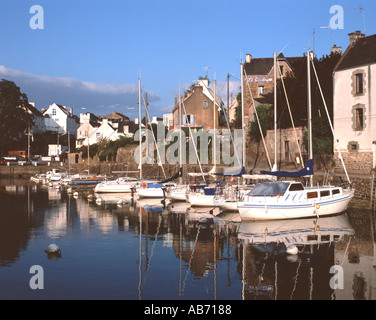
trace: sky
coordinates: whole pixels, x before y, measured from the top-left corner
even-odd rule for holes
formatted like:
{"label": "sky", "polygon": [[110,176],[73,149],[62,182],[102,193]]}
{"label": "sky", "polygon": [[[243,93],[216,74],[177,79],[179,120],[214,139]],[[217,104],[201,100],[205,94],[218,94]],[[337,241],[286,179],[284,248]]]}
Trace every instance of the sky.
{"label": "sky", "polygon": [[[39,110],[55,103],[69,106],[77,116],[83,112],[91,112],[99,116],[105,116],[114,111],[121,112],[133,119],[138,116],[138,81],[140,77],[143,96],[147,92],[150,116],[159,116],[172,111],[176,94],[182,93],[201,76],[216,81],[216,93],[227,104],[227,75],[230,74],[230,97],[234,97],[240,90],[240,62],[245,60],[245,54],[250,53],[254,58],[273,57],[274,50],[287,56],[301,56],[308,50],[314,50],[317,57],[329,54],[334,43],[345,50],[349,44],[348,33],[360,30],[367,35],[376,34],[376,0],[335,1],[325,0],[265,0],[261,1],[245,0],[157,0],[0,0],[0,78],[14,81]],[[337,10],[330,12],[333,5],[343,9],[343,15]]]}

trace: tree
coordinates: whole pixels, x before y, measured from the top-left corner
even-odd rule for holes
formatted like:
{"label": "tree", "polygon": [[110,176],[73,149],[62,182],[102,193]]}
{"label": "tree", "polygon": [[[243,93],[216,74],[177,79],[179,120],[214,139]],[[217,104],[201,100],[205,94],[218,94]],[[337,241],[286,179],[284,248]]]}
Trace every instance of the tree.
{"label": "tree", "polygon": [[27,107],[29,104],[26,94],[21,93],[20,89],[14,82],[3,79],[0,82],[0,152],[3,153],[7,152],[11,148],[19,147],[20,142],[25,140],[25,133],[29,127],[33,126],[33,116],[27,112]]}

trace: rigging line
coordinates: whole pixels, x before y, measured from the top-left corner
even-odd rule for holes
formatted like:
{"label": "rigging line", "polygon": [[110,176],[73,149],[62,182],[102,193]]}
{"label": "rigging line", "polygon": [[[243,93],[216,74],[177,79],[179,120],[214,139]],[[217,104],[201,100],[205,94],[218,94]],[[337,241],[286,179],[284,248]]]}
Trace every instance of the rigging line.
{"label": "rigging line", "polygon": [[[253,96],[251,90],[250,86],[248,81],[246,81],[252,101],[252,105],[254,106],[254,109],[258,125],[263,144],[266,154],[270,169],[272,169],[272,167],[269,155],[264,138],[262,131],[261,125],[259,119]],[[248,77],[245,70],[243,70],[247,80]],[[241,98],[244,99],[244,97]]]}
{"label": "rigging line", "polygon": [[345,164],[343,159],[342,156],[337,139],[335,135],[333,126],[331,121],[326,103],[321,87],[316,71],[313,61],[311,61],[315,75],[316,79],[319,89],[323,102],[327,116],[330,127],[333,135],[333,139],[337,148],[338,154],[339,159],[340,159],[346,175],[348,182],[351,183]]}
{"label": "rigging line", "polygon": [[256,294],[254,299],[256,299],[258,295],[259,288],[262,280],[263,280],[263,275],[265,271],[266,261],[268,258],[268,253],[265,253],[265,255],[262,268],[261,272],[259,276],[259,281],[257,287]]}
{"label": "rigging line", "polygon": [[[157,241],[157,236],[158,236],[161,224],[161,220],[162,220],[161,216],[158,216],[158,224],[157,231],[155,237],[155,238],[152,249],[150,257],[148,260],[149,267],[151,264],[151,260],[153,256],[154,249]],[[143,288],[146,282],[150,268],[147,268],[146,274],[145,275],[144,280],[142,284],[142,288]]]}
{"label": "rigging line", "polygon": [[[152,126],[149,117],[149,112],[147,112],[148,123],[150,127],[153,137],[154,143],[156,147],[158,157],[159,161],[158,165],[161,167],[164,175],[165,179],[167,178],[163,166],[160,155],[158,145],[155,138],[154,131],[152,130]],[[144,103],[144,104],[146,107],[147,108],[144,96],[142,96]],[[145,132],[145,136],[147,133],[148,132]]]}
{"label": "rigging line", "polygon": [[[195,141],[193,137],[193,135],[191,131],[190,122],[188,126],[190,136],[193,144],[194,146],[195,152],[199,165],[202,175],[204,182],[206,182],[205,176],[203,172],[200,160],[198,155],[197,148]],[[187,117],[187,115],[185,107],[184,101],[183,99],[182,104],[184,111],[185,116]]]}
{"label": "rigging line", "polygon": [[281,73],[279,62],[277,60],[277,64],[278,68],[277,69],[279,73],[283,88],[285,95],[289,113],[292,124],[296,142],[297,146],[298,146],[299,154],[301,160],[301,164],[304,169],[303,159],[300,146],[298,142],[294,121],[292,115],[288,97],[287,94],[284,82],[283,77]]}
{"label": "rigging line", "polygon": [[299,272],[300,267],[302,263],[302,261],[300,258],[296,272],[296,274],[294,278],[294,285],[291,293],[290,300],[294,299],[293,298],[293,296],[295,292],[298,278]]}
{"label": "rigging line", "polygon": [[[226,123],[228,127],[230,135],[231,141],[234,146],[234,151],[239,164],[239,167],[241,167],[241,165],[238,153],[237,154],[237,149],[235,148],[235,144],[233,138],[233,136],[231,132],[230,127],[227,116],[227,114],[223,109],[223,113],[225,117]],[[219,111],[222,111],[222,109],[223,108],[219,107]],[[209,89],[204,83],[203,83],[205,87]]]}
{"label": "rigging line", "polygon": [[183,281],[182,296],[185,288],[185,284],[188,276],[188,274],[190,271],[192,261],[194,253],[196,248],[196,244],[199,236],[200,230],[200,228],[199,227],[196,235],[196,238],[194,243],[194,247],[192,251],[188,266],[188,267],[185,278]]}

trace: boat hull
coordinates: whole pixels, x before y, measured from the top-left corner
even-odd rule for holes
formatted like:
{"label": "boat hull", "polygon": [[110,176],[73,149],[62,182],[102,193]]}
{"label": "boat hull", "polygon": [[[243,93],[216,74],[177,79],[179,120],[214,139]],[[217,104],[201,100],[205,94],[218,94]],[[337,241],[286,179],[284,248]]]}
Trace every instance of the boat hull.
{"label": "boat hull", "polygon": [[354,191],[352,190],[347,192],[340,195],[340,196],[329,199],[298,203],[288,202],[280,202],[279,204],[277,198],[270,202],[256,201],[246,201],[238,203],[238,209],[241,220],[265,220],[288,219],[305,218],[318,217],[338,214],[344,212],[347,208],[354,195]]}

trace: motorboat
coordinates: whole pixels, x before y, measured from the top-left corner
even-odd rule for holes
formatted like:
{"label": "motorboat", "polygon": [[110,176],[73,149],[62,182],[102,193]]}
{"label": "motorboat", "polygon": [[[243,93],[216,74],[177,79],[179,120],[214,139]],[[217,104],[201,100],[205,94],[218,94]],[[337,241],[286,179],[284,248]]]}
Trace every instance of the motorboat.
{"label": "motorboat", "polygon": [[131,193],[133,189],[140,185],[140,181],[135,178],[121,177],[114,180],[108,180],[102,181],[95,186],[94,191],[96,193]]}
{"label": "motorboat", "polygon": [[272,181],[257,184],[244,198],[243,201],[238,202],[238,208],[240,216],[242,220],[260,220],[283,219],[318,217],[336,214],[344,212],[347,208],[354,195],[354,189],[334,186],[303,187],[302,182],[290,181]]}

